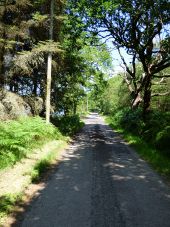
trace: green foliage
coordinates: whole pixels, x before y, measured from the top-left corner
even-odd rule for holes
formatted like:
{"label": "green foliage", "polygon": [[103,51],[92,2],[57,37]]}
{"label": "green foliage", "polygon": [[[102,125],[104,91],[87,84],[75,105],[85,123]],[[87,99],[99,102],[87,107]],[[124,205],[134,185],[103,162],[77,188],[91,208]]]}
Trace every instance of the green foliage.
{"label": "green foliage", "polygon": [[130,98],[129,93],[125,84],[121,76],[118,75],[108,80],[108,84],[103,93],[102,98],[103,112],[106,114],[112,113],[114,114],[117,110],[122,108],[129,107],[130,105]]}
{"label": "green foliage", "polygon": [[18,120],[14,121],[1,122],[0,125],[0,139],[1,137],[0,144],[0,169],[2,169],[14,163],[24,157],[25,157],[28,152],[31,152],[31,149],[51,139],[60,139],[63,137],[62,136],[58,129],[53,126],[52,124],[46,125],[45,121],[39,117],[35,117],[33,118],[22,118]]}
{"label": "green foliage", "polygon": [[140,138],[139,136],[135,136],[128,132],[123,131],[124,137],[129,143],[129,144],[133,146],[140,155],[153,166],[153,168],[163,175],[170,177],[170,159],[165,156],[164,153],[160,152],[151,146],[147,143],[146,143],[144,139]]}
{"label": "green foliage", "polygon": [[12,69],[16,73],[28,74],[29,75],[34,73],[35,68],[39,68],[45,62],[45,58],[44,53],[48,53],[50,52],[55,53],[59,53],[64,52],[61,50],[61,46],[56,42],[46,41],[42,41],[35,45],[34,46],[31,51],[22,51],[22,52],[17,54],[15,58],[13,60],[14,65]]}
{"label": "green foliage", "polygon": [[56,159],[57,158],[57,154],[56,149],[53,150],[48,153],[50,154],[47,154],[44,158],[37,162],[32,171],[31,172],[31,181],[33,182],[37,182],[39,180],[43,173],[45,173],[52,165]]}
{"label": "green foliage", "polygon": [[101,71],[106,73],[106,72],[110,73],[108,71],[113,69],[113,67],[111,55],[110,51],[106,44],[102,44],[101,41],[98,41],[98,46],[92,46],[88,45],[84,46],[82,50],[81,49],[81,53],[85,61],[90,65],[96,68],[99,68]]}
{"label": "green foliage", "polygon": [[168,125],[170,121],[170,114],[168,113],[164,113],[157,111],[152,112],[148,115],[147,119],[143,120],[142,115],[142,111],[139,109],[135,111],[133,111],[130,109],[123,109],[119,111],[118,111],[111,117],[112,125],[113,126],[122,128],[126,131],[130,133],[134,136],[140,137],[143,140],[148,143],[151,147],[156,148],[161,152],[168,155],[170,154],[170,149],[169,151],[170,143],[170,132],[169,134],[170,126],[168,126]]}
{"label": "green foliage", "polygon": [[99,74],[99,73],[94,76],[94,81],[91,86],[91,91],[89,95],[89,103],[90,107],[92,102],[92,105],[93,109],[97,109],[105,114],[113,114],[118,111],[117,110],[122,108],[129,107],[130,105],[130,96],[126,86],[121,76],[115,76],[112,78],[108,80],[105,79],[104,74]]}
{"label": "green foliage", "polygon": [[12,195],[13,194],[10,194],[2,196],[0,198],[1,203],[0,204],[0,219],[5,216],[5,215],[9,213],[13,210],[14,206],[17,202],[21,201],[22,196],[20,194],[16,194]]}
{"label": "green foliage", "polygon": [[[58,151],[66,147],[66,142],[64,141],[58,141],[54,147],[52,146],[48,153],[45,156],[43,153],[41,158],[41,153],[38,158],[37,160],[36,158],[36,163],[33,167],[32,164],[29,166],[30,172],[25,172],[24,175],[27,174],[31,177],[31,181],[33,182],[37,182],[39,180],[43,173],[45,173],[51,165],[57,160],[58,156]],[[23,185],[23,182],[21,180],[21,188],[18,193],[12,194],[7,194],[7,193],[0,196],[0,226],[4,224],[4,220],[3,218],[7,216],[9,214],[14,211],[15,212],[16,205],[25,202],[25,196],[22,196],[24,191],[22,190],[30,183],[29,179],[27,183]],[[23,189],[22,185],[23,186],[25,187]]]}
{"label": "green foliage", "polygon": [[49,17],[47,15],[43,15],[39,13],[41,12],[35,12],[32,16],[33,20],[38,21],[36,22],[41,22],[41,23]]}
{"label": "green foliage", "polygon": [[84,123],[80,121],[80,117],[77,115],[68,115],[70,116],[57,117],[53,117],[52,119],[52,123],[59,128],[60,131],[65,135],[70,136],[74,134],[80,130],[84,125]]}
{"label": "green foliage", "polygon": [[[159,132],[158,133],[159,136],[156,138],[156,142],[158,138],[159,142],[159,144],[161,148],[161,150],[156,149],[154,145],[146,140],[146,135],[144,136],[139,135],[137,132],[141,130],[132,130],[128,129],[132,127],[127,125],[128,123],[126,122],[126,128],[125,125],[120,124],[125,115],[126,114],[122,111],[121,111],[119,112],[113,116],[107,117],[107,121],[112,128],[122,134],[125,140],[133,147],[134,147],[137,152],[154,167],[155,170],[164,175],[170,177],[170,163],[169,154],[164,151],[168,151],[164,148],[170,147],[169,143],[170,139],[168,132],[169,132],[169,128],[164,130],[167,131],[163,133]],[[130,118],[134,119],[135,118],[137,114],[135,113],[133,118],[132,113]],[[132,126],[134,122],[132,119],[132,121]],[[163,138],[165,138],[165,142],[164,143]],[[131,121],[129,123],[131,126]],[[128,118],[130,117],[129,115]]]}
{"label": "green foliage", "polygon": [[156,140],[156,147],[166,154],[170,156],[170,126],[165,127],[162,131],[161,131],[157,133]]}
{"label": "green foliage", "polygon": [[[170,6],[170,2],[167,0],[158,1],[160,0],[151,1],[143,0],[144,1],[134,0],[128,0],[130,1],[122,0],[121,1],[115,0],[82,0],[78,1],[74,0],[68,0],[73,9],[72,12],[74,16],[78,15],[88,28],[88,29],[94,36],[98,35],[100,37],[105,38],[106,42],[110,37],[114,47],[116,48],[121,56],[122,62],[127,73],[123,75],[133,97],[133,102],[131,102],[131,106],[136,107],[142,102],[143,106],[143,114],[145,116],[150,106],[151,92],[152,81],[155,75],[164,69],[168,68],[170,64],[169,51],[169,34],[166,28],[170,21],[167,8],[168,10]],[[157,38],[164,30],[166,30],[164,36],[164,41],[161,41],[159,46],[155,47],[154,45]],[[129,65],[121,52],[121,48],[126,49],[127,54],[129,54],[131,59]],[[139,70],[138,65],[139,61],[141,65],[141,70]],[[138,73],[139,71],[143,71],[143,73]]]}
{"label": "green foliage", "polygon": [[170,78],[168,77],[166,77],[166,75],[170,75],[170,67],[164,70],[163,70],[159,73],[157,75],[158,78],[156,78],[153,80],[152,89],[152,98],[151,107],[155,109],[158,109],[164,112],[165,111],[170,111],[170,95],[169,91],[170,83]]}
{"label": "green foliage", "polygon": [[118,118],[119,121],[121,126],[125,128],[126,130],[131,132],[135,134],[136,135],[140,135],[142,134],[142,130],[144,125],[144,122],[142,120],[142,111],[139,109],[135,111],[132,111],[131,109],[121,110],[122,115]]}
{"label": "green foliage", "polygon": [[46,158],[42,160],[37,163],[34,168],[32,172],[31,173],[31,178],[32,182],[37,182],[42,174],[46,172],[46,171],[49,167],[51,163],[51,158]]}

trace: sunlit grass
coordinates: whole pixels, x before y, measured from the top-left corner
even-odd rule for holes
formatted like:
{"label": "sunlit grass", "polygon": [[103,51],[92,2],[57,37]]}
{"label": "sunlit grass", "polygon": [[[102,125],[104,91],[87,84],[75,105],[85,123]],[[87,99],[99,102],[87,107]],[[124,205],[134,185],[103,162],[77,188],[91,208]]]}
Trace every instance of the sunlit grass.
{"label": "sunlit grass", "polygon": [[[43,155],[43,157],[40,156],[35,165],[31,167],[31,169],[25,174],[30,176],[30,180],[28,181],[28,185],[24,185],[27,186],[32,182],[35,183],[39,181],[42,176],[43,173],[47,172],[48,168],[49,170],[53,163],[54,164],[56,165],[58,160],[59,154],[67,145],[67,142],[65,141],[61,141],[57,143],[55,147],[54,147],[45,155]],[[15,211],[16,204],[18,204],[18,202],[23,202],[24,192],[25,191],[21,190],[19,193],[11,194],[6,194],[1,196],[0,199],[0,227],[1,225],[2,220],[12,212]],[[22,184],[21,187],[22,188]]]}
{"label": "sunlit grass", "polygon": [[40,179],[41,175],[47,171],[47,170],[56,159],[58,155],[57,154],[56,150],[52,151],[45,157],[41,160],[37,162],[30,174],[31,176],[31,180],[32,182],[36,182]]}
{"label": "sunlit grass", "polygon": [[13,120],[5,122],[1,122],[0,125],[0,169],[3,169],[9,166],[14,164],[18,161],[20,160],[33,150],[33,148],[39,147],[51,140],[56,139],[63,139],[62,135],[61,134],[57,128],[51,124],[47,125],[46,124],[44,120],[39,117],[28,117],[26,118],[22,118],[18,120]]}

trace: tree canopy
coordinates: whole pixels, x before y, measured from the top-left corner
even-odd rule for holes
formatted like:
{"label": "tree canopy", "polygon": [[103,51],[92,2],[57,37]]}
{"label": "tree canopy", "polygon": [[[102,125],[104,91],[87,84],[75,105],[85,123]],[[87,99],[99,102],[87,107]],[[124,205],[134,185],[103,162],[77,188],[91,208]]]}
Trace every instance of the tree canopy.
{"label": "tree canopy", "polygon": [[[149,111],[152,97],[162,96],[168,94],[167,90],[156,90],[153,84],[158,83],[170,75],[167,70],[170,65],[169,30],[169,16],[170,2],[167,0],[146,1],[132,0],[128,1],[122,0],[97,0],[69,0],[65,1],[59,0],[54,0],[54,29],[53,42],[49,41],[50,15],[50,2],[46,0],[27,0],[21,1],[17,0],[15,1],[4,1],[0,6],[0,86],[23,96],[39,96],[45,101],[47,57],[49,52],[53,54],[52,69],[52,77],[51,98],[53,109],[59,111],[64,111],[66,113],[75,112],[80,99],[85,95],[85,87],[90,85],[94,90],[93,94],[97,97],[98,90],[98,97],[102,100],[102,90],[106,80],[110,78],[103,75],[112,73],[113,68],[111,56],[111,52],[106,44],[108,39],[112,42],[113,47],[117,49],[124,65],[125,72],[121,75],[126,83],[130,93],[131,103],[132,109],[142,105],[144,116]],[[126,60],[121,51],[123,47],[131,57],[130,65]]]}
{"label": "tree canopy", "polygon": [[[90,0],[84,1],[70,0],[72,7],[72,11],[75,16],[80,15],[83,23],[86,24],[86,29],[93,34],[106,39],[111,39],[114,46],[119,52],[128,76],[125,78],[128,83],[132,84],[133,88],[133,100],[132,105],[133,107],[138,106],[140,102],[143,102],[143,107],[145,114],[150,107],[151,93],[151,82],[155,75],[164,69],[170,66],[170,55],[169,48],[166,46],[169,41],[168,25],[170,21],[169,14],[170,6],[170,2],[166,0],[149,1],[145,0],[140,1],[138,0],[133,0],[127,1],[123,0],[119,1],[115,0],[105,1],[101,0],[97,1]],[[128,64],[121,53],[121,48],[125,48],[128,54],[131,55],[131,65]],[[136,62],[141,62],[144,74],[141,74],[140,78],[137,78],[136,73]]]}

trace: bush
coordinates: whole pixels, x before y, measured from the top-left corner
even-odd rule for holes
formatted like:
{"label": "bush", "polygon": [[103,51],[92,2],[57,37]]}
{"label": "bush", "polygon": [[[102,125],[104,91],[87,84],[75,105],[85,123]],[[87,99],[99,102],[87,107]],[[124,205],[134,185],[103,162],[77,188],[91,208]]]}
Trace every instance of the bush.
{"label": "bush", "polygon": [[145,127],[143,129],[143,139],[148,142],[154,146],[155,146],[155,143],[157,135],[160,132],[167,126],[170,120],[169,114],[168,113],[164,113],[159,111],[155,111],[155,109],[153,113],[152,111],[149,116],[147,118],[145,123]]}
{"label": "bush", "polygon": [[71,115],[69,116],[53,117],[52,120],[51,120],[54,125],[58,127],[61,132],[62,133],[67,136],[70,136],[74,134],[78,131],[83,127],[84,123],[80,121],[80,117],[77,115]]}
{"label": "bush", "polygon": [[156,140],[156,147],[167,155],[170,156],[170,126],[165,127],[162,131],[161,131],[157,133]]}
{"label": "bush", "polygon": [[111,127],[118,129],[119,132],[123,133],[124,137],[131,145],[135,147],[138,152],[140,153],[143,158],[150,162],[155,169],[159,172],[169,177],[170,175],[170,126],[168,126],[170,119],[170,113],[164,113],[157,111],[150,113],[144,123],[140,111],[130,112],[130,110],[125,109],[120,111],[119,111],[112,116],[107,119]]}
{"label": "bush", "polygon": [[120,121],[121,126],[125,128],[128,131],[134,134],[135,135],[140,135],[142,134],[142,130],[145,124],[144,123],[142,119],[142,113],[141,109],[136,109],[138,110],[132,111],[131,109],[127,109],[123,111],[123,113],[122,117]]}
{"label": "bush", "polygon": [[[170,114],[168,113],[164,113],[157,111],[151,112],[147,117],[145,121],[143,120],[142,116],[142,112],[140,109],[133,111],[130,109],[123,109],[118,111],[111,117],[113,122],[112,126],[116,126],[120,127],[134,135],[139,136],[151,145],[153,146],[157,146],[158,147],[158,143],[157,145],[155,144],[160,142],[156,141],[156,140],[163,141],[163,139],[160,139],[160,135],[164,135],[161,133],[165,132],[165,129],[170,121]],[[165,137],[165,136],[166,135],[162,136]]]}
{"label": "bush", "polygon": [[63,137],[62,136],[58,129],[51,124],[47,125],[46,124],[44,120],[39,117],[25,117],[27,118],[22,118],[18,120],[9,121],[0,123],[0,139],[1,137],[0,144],[0,169],[2,169],[9,165],[13,164],[17,161],[21,160],[21,158],[25,157],[28,152],[31,152],[31,149],[37,146],[37,144],[38,144],[49,141],[51,139],[60,139]]}

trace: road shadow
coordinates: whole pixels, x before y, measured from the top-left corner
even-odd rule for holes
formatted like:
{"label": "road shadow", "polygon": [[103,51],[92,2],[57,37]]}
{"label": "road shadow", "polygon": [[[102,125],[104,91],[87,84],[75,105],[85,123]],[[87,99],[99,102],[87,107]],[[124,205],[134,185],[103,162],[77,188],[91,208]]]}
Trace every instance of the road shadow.
{"label": "road shadow", "polygon": [[77,136],[67,151],[63,160],[57,168],[47,179],[44,187],[25,208],[25,213],[21,214],[17,213],[16,216],[17,221],[10,226],[39,226],[44,227],[48,226],[67,227],[82,227],[86,226],[93,227],[122,227],[126,226],[133,227],[139,226],[158,227],[162,226],[169,227],[170,196],[170,192],[159,176],[151,170],[150,166],[137,155],[122,139],[119,134],[113,132],[111,128],[103,124],[90,123],[91,120],[100,118],[97,114],[93,114],[88,118],[89,122]]}

